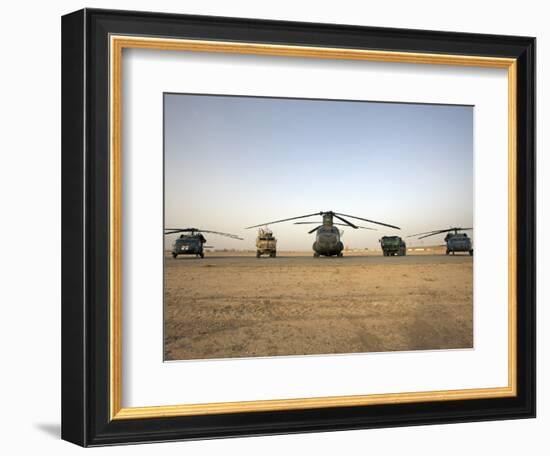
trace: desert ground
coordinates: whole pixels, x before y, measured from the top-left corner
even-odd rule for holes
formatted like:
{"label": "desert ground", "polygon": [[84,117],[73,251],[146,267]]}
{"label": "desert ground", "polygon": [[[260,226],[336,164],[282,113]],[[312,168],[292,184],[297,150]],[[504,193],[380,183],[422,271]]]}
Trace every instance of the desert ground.
{"label": "desert ground", "polygon": [[221,358],[446,349],[471,348],[473,344],[473,258],[467,255],[446,256],[441,248],[408,251],[405,257],[383,257],[379,251],[345,252],[343,258],[312,258],[311,252],[278,252],[278,258],[256,258],[252,252],[208,252],[203,260],[190,256],[182,256],[174,259],[166,252],[165,259],[164,335],[166,360],[212,359]]}

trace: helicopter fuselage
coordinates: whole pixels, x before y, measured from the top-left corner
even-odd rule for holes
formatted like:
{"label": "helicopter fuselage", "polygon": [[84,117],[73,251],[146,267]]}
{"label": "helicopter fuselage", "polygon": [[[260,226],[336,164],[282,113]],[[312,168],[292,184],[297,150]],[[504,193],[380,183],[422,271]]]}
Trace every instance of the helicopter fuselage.
{"label": "helicopter fuselage", "polygon": [[340,230],[334,226],[323,225],[319,227],[316,232],[316,241],[314,242],[312,247],[317,257],[321,255],[326,256],[340,256],[344,247],[340,239]]}
{"label": "helicopter fuselage", "polygon": [[191,235],[183,235],[178,238],[174,243],[172,249],[172,255],[175,259],[179,255],[194,255],[199,256],[202,258],[204,254],[203,246],[206,240],[201,234],[193,234]]}
{"label": "helicopter fuselage", "polygon": [[473,252],[471,240],[466,233],[448,233],[445,238],[445,240],[447,247],[446,254],[453,254],[453,255],[457,252],[467,252],[471,255],[473,255]]}

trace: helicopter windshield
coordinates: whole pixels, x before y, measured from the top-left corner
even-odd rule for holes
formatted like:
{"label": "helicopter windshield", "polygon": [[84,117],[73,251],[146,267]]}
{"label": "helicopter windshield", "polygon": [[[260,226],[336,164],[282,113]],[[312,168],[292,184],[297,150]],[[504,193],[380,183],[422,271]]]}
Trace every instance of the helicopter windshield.
{"label": "helicopter windshield", "polygon": [[328,226],[322,226],[318,229],[318,233],[327,234],[334,234],[338,235],[339,233],[339,229],[334,226],[326,227]]}
{"label": "helicopter windshield", "polygon": [[191,236],[187,235],[189,236],[183,236],[177,239],[176,239],[175,243],[179,245],[184,244],[190,244],[196,242],[196,240],[197,240],[195,236]]}

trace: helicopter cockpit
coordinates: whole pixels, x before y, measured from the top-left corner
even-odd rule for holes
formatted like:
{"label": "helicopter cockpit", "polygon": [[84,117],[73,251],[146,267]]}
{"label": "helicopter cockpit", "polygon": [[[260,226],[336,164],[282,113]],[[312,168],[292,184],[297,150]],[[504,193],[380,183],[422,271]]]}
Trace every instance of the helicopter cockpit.
{"label": "helicopter cockpit", "polygon": [[331,236],[336,236],[338,239],[340,235],[340,230],[335,226],[328,226],[322,225],[318,228],[317,232],[319,236],[326,236],[330,235]]}

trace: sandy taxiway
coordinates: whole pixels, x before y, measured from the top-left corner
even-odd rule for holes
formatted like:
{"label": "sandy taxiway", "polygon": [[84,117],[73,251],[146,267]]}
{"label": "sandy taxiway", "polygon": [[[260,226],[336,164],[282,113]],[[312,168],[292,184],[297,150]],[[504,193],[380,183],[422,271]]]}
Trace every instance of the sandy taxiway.
{"label": "sandy taxiway", "polygon": [[385,257],[376,254],[362,255],[350,253],[342,258],[312,258],[309,253],[280,253],[277,258],[255,258],[253,254],[209,252],[205,258],[165,256],[164,338],[166,360],[223,358],[437,349],[471,348],[473,344],[473,258],[466,255],[448,256],[421,251],[404,257]]}

